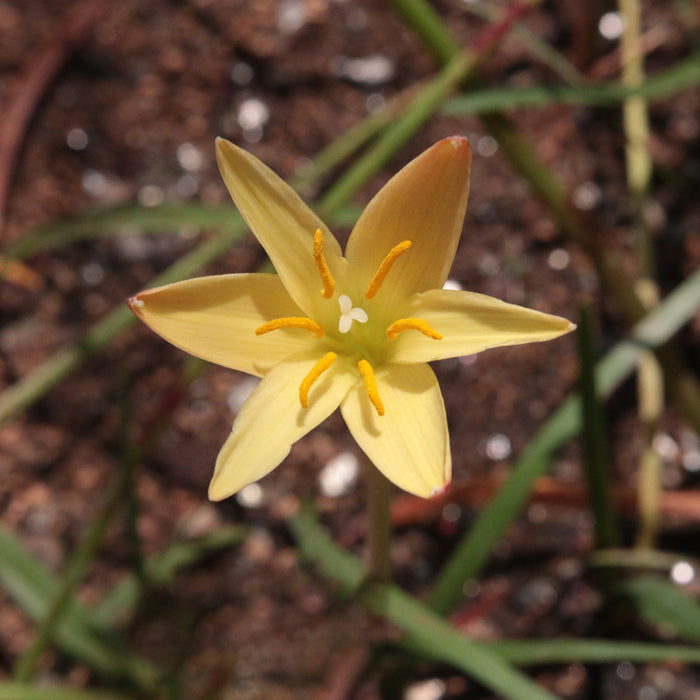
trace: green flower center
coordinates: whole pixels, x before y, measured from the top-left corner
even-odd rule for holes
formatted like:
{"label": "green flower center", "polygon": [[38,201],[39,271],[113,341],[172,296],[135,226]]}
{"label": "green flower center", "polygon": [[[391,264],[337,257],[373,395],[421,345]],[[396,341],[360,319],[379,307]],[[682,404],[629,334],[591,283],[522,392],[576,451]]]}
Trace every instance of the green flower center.
{"label": "green flower center", "polygon": [[[360,306],[354,306],[351,297],[342,293],[338,298],[339,309],[338,332],[343,338],[338,339],[333,329],[330,334],[345,350],[350,350],[349,355],[362,358],[357,362],[357,369],[364,382],[368,397],[380,417],[386,413],[378,389],[373,366],[366,357],[374,357],[374,346],[384,342],[384,335],[370,343],[362,332],[355,336],[352,323],[367,324],[369,320],[368,312]],[[397,259],[412,246],[412,241],[405,240],[392,248],[379,265],[364,294],[365,299],[370,300],[374,298]],[[281,328],[298,328],[311,332],[319,339],[326,334],[326,330],[321,324],[307,317],[281,317],[268,322],[255,329],[256,336]],[[336,284],[324,255],[321,229],[317,229],[314,237],[313,254],[323,285],[321,293],[326,300],[334,296]],[[300,404],[304,408],[308,407],[309,391],[318,378],[334,364],[338,356],[336,352],[330,351],[325,354],[311,369],[301,382],[299,389]],[[415,318],[401,318],[390,324],[385,330],[385,337],[392,341],[405,330],[416,330],[437,341],[443,337],[424,320]]]}

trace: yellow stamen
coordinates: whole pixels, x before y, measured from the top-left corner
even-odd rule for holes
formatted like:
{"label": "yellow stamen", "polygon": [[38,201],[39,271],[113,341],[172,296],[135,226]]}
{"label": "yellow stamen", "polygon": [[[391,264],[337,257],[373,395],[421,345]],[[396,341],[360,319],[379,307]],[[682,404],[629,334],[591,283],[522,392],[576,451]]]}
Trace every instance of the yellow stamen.
{"label": "yellow stamen", "polygon": [[303,317],[281,317],[267,322],[260,326],[255,331],[255,335],[261,335],[277,329],[286,328],[299,328],[307,330],[311,332],[317,337],[321,337],[326,333],[321,325],[309,318]]}
{"label": "yellow stamen", "polygon": [[323,284],[323,289],[321,292],[324,298],[329,299],[332,297],[335,289],[335,282],[329,268],[323,252],[322,239],[322,230],[318,228],[315,232],[313,248],[313,255],[319,271]]}
{"label": "yellow stamen", "polygon": [[363,377],[365,382],[365,386],[369,399],[376,409],[379,416],[383,416],[385,413],[384,405],[379,395],[374,371],[370,363],[367,360],[363,359],[358,364],[358,370]]}
{"label": "yellow stamen", "polygon": [[404,318],[396,321],[387,328],[386,333],[389,339],[395,339],[399,333],[408,330],[417,330],[432,339],[440,340],[443,336],[432,328],[428,323],[420,319],[414,318]]}
{"label": "yellow stamen", "polygon": [[328,352],[317,362],[301,382],[299,389],[299,397],[301,406],[306,409],[308,406],[308,396],[311,386],[317,381],[321,374],[331,367],[332,364],[336,361],[337,357],[336,353],[332,352]]}
{"label": "yellow stamen", "polygon": [[375,296],[392,266],[396,261],[413,243],[409,240],[405,240],[392,248],[380,264],[364,295],[366,299],[371,299]]}

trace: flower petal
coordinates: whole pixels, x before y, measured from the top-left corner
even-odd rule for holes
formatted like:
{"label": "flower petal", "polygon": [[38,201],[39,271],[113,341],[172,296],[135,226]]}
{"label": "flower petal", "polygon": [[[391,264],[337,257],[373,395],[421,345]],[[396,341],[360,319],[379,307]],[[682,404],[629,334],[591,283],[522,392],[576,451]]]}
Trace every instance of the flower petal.
{"label": "flower petal", "polygon": [[461,232],[468,198],[471,154],[466,137],[456,136],[440,141],[409,163],[386,184],[369,203],[354,228],[347,245],[346,256],[364,291],[385,257],[393,247],[406,240],[411,240],[414,244],[399,257],[389,272],[377,295],[389,305],[393,299],[401,299],[415,292],[442,287],[451,267]]}
{"label": "flower petal", "polygon": [[434,374],[427,364],[408,366],[388,366],[377,371],[376,376],[379,393],[385,408],[385,415],[380,417],[370,402],[363,384],[355,385],[341,405],[342,414],[354,438],[376,466],[389,479],[404,490],[422,497],[429,497],[446,488],[451,478],[451,460],[445,409],[439,386]]}
{"label": "flower petal", "polygon": [[299,386],[306,375],[320,358],[318,353],[301,353],[272,369],[264,378],[243,405],[234,423],[231,434],[219,453],[209,491],[210,500],[223,500],[248,484],[261,478],[277,466],[288,454],[292,445],[331,414],[345,397],[351,385],[358,381],[342,357],[314,383],[309,394],[308,409],[301,408],[299,397]]}
{"label": "flower petal", "polygon": [[314,234],[317,229],[321,229],[323,236],[323,252],[332,274],[341,274],[346,265],[338,242],[325,225],[285,182],[253,155],[219,137],[216,142],[216,155],[221,174],[235,204],[257,238],[265,249],[288,292],[305,313],[312,316],[321,303],[322,280],[313,255]]}
{"label": "flower petal", "polygon": [[272,367],[291,354],[310,347],[316,341],[312,334],[302,329],[278,329],[262,336],[255,336],[255,329],[266,322],[279,317],[300,316],[300,309],[291,299],[277,275],[252,273],[219,275],[196,278],[144,291],[129,300],[129,305],[136,315],[154,331],[173,344],[187,352],[217,364],[259,376],[266,374]]}
{"label": "flower petal", "polygon": [[415,330],[403,331],[394,341],[392,361],[402,363],[427,362],[440,359],[474,354],[493,347],[521,344],[552,339],[574,330],[576,326],[564,318],[504,302],[490,296],[464,291],[434,289],[430,291],[414,295],[409,301],[405,310],[407,316],[422,319],[443,336],[440,340],[432,339]]}

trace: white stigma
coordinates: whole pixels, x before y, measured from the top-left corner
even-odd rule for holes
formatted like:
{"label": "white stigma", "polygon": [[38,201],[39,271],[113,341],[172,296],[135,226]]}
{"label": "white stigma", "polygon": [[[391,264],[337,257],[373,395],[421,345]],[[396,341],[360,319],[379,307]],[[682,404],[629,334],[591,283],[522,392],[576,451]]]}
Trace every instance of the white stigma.
{"label": "white stigma", "polygon": [[353,321],[361,323],[367,323],[368,316],[365,310],[359,307],[353,307],[350,297],[346,295],[341,295],[338,300],[339,302],[341,315],[339,321],[339,333],[347,333],[351,328]]}

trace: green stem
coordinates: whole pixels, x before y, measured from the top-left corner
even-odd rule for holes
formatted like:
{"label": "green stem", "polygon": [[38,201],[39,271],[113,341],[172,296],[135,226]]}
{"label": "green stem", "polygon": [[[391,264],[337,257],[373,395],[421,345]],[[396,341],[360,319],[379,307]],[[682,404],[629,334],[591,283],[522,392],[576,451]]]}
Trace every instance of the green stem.
{"label": "green stem", "polygon": [[[460,52],[460,45],[453,36],[433,7],[424,0],[390,0],[390,3],[407,24],[417,32],[426,46],[437,60],[445,64]],[[495,21],[497,17],[491,17],[490,21]]]}
{"label": "green stem", "polygon": [[[448,58],[446,50],[443,56],[444,66],[438,75],[421,88],[403,114],[394,125],[387,129],[368,152],[358,160],[322,199],[317,209],[321,216],[326,216],[328,211],[334,211],[344,203],[386,163],[396,150],[414,134],[445,101],[449,94],[474,73],[478,67],[511,29],[517,20],[541,0],[531,0],[531,2],[516,3],[504,15],[502,19],[487,27],[467,50],[459,51],[456,43],[450,44]],[[424,17],[430,17],[432,11],[420,0],[410,0],[415,12],[425,12]]]}
{"label": "green stem", "polygon": [[[652,233],[645,214],[652,173],[652,162],[649,150],[649,120],[646,100],[641,95],[627,97],[623,103],[623,121],[626,144],[627,183],[635,206],[634,231],[638,250],[639,276],[634,289],[645,308],[650,308],[658,303],[658,289],[653,277],[655,268]],[[663,411],[663,378],[658,361],[652,353],[646,353],[640,360],[637,378],[638,391],[639,417],[644,427],[645,442],[639,464],[639,504],[640,526],[636,544],[639,548],[653,548],[657,539],[661,490],[661,461],[652,444],[657,427]],[[641,8],[638,0],[617,0],[624,23],[621,45],[622,53],[622,83],[627,87],[635,87],[643,83],[644,73],[641,39]]]}
{"label": "green stem", "polygon": [[15,681],[26,682],[31,680],[42,653],[53,640],[58,625],[71,602],[76,588],[96,554],[102,542],[107,529],[124,497],[128,484],[128,471],[122,469],[104,503],[91,524],[86,534],[69,562],[64,575],[32,642],[20,657],[15,666],[13,676]]}
{"label": "green stem", "polygon": [[390,502],[391,484],[369,459],[365,459],[365,475],[367,491],[367,543],[369,555],[369,573],[374,578],[383,581],[391,581],[391,521]]}
{"label": "green stem", "polygon": [[[528,499],[535,480],[546,472],[554,452],[580,431],[580,401],[572,396],[547,420],[519,457],[506,484],[481,512],[479,518],[459,544],[451,558],[443,568],[430,597],[430,606],[445,615],[461,600],[464,583],[477,577],[495,545],[515,519]],[[641,355],[649,349],[665,344],[700,308],[700,271],[697,271],[677,288],[640,322],[635,326],[630,340],[617,345],[596,365],[596,382],[599,398],[608,397],[634,370]]]}
{"label": "green stem", "polygon": [[421,86],[413,84],[400,93],[388,100],[381,110],[370,115],[351,127],[321,151],[288,180],[289,184],[302,195],[317,188],[320,179],[360,149],[385,128],[397,120],[402,113],[419,92]]}
{"label": "green stem", "polygon": [[435,111],[476,64],[482,54],[460,53],[442,69],[440,73],[423,87],[403,114],[394,125],[387,129],[370,150],[356,161],[352,167],[343,175],[320,201],[317,208],[319,215],[325,217],[344,203],[380,169],[403,143],[408,140]]}
{"label": "green stem", "polygon": [[556,696],[542,688],[483,644],[472,640],[456,631],[451,624],[434,614],[423,604],[393,585],[367,578],[367,572],[356,558],[335,545],[319,526],[312,511],[307,506],[291,519],[288,524],[303,556],[314,561],[324,576],[337,582],[343,591],[355,596],[369,611],[392,622],[405,632],[422,654],[449,664],[470,676],[492,691],[500,698],[511,700],[557,700]]}
{"label": "green stem", "polygon": [[611,493],[604,420],[601,402],[596,391],[595,368],[595,345],[592,327],[592,313],[587,305],[580,309],[577,337],[581,369],[580,378],[580,389],[582,413],[582,429],[585,463],[585,474],[588,486],[589,498],[595,521],[595,537],[597,549],[619,546],[620,541],[616,516]]}

